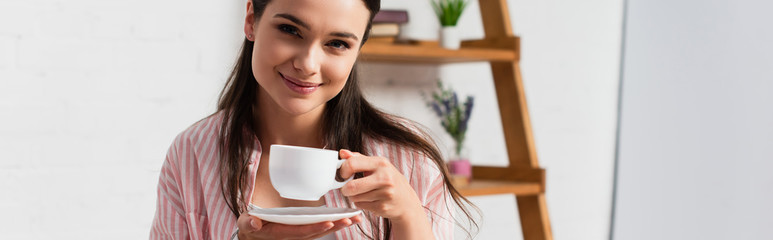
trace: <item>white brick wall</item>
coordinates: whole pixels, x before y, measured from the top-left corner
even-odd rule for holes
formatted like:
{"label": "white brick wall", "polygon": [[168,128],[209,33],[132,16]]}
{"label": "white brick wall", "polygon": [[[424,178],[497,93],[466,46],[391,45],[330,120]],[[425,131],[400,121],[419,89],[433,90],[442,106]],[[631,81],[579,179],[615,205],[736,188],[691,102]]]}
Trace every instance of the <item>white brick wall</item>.
{"label": "white brick wall", "polygon": [[155,206],[155,192],[158,170],[174,136],[189,125],[213,111],[217,94],[235,58],[242,36],[239,26],[243,15],[243,1],[111,1],[2,0],[0,6],[0,141],[0,239],[43,239],[53,237],[65,239],[146,239]]}

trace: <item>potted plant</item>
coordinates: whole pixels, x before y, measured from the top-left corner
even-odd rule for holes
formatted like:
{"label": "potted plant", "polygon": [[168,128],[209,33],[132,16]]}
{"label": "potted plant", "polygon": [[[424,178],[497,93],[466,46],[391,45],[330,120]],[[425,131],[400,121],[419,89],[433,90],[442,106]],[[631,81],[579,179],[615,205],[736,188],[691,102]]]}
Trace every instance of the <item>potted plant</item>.
{"label": "potted plant", "polygon": [[431,98],[428,102],[428,105],[439,118],[444,129],[454,140],[454,146],[453,153],[448,162],[450,173],[455,177],[454,182],[458,185],[463,185],[470,182],[471,174],[471,166],[467,154],[466,148],[464,144],[466,133],[473,108],[474,100],[474,96],[467,96],[464,102],[459,102],[457,93],[451,88],[445,88],[440,80],[437,82],[437,90],[431,93]]}
{"label": "potted plant", "polygon": [[445,48],[454,49],[458,49],[460,46],[460,40],[456,26],[460,17],[468,3],[467,0],[431,0],[431,3],[440,23],[442,27],[440,33],[440,45]]}

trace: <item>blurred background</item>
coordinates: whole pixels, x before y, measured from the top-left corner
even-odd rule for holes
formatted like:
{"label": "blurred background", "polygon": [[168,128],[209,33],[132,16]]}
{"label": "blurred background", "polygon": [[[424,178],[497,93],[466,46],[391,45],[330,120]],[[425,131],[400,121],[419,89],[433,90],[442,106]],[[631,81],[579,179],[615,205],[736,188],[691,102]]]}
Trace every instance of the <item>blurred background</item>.
{"label": "blurred background", "polygon": [[[767,13],[773,3],[762,0],[650,0],[525,1],[507,0],[514,33],[522,38],[521,67],[540,165],[547,170],[547,202],[554,239],[773,239],[773,174],[773,61],[773,17]],[[169,145],[178,133],[215,110],[216,98],[233,64],[243,38],[242,25],[246,1],[98,0],[1,0],[0,5],[0,239],[145,239],[154,214],[158,173]],[[429,127],[444,148],[452,145],[419,94],[432,90],[439,78],[464,94],[477,97],[468,136],[473,165],[503,165],[507,162],[490,69],[486,63],[440,65],[361,64],[362,79],[370,100],[383,109],[413,119]],[[471,198],[483,210],[482,228],[476,239],[521,239],[514,196],[501,195]],[[382,0],[382,9],[407,9],[411,21],[401,29],[402,37],[421,40],[437,40],[438,24],[428,1]],[[483,37],[477,1],[472,1],[459,22],[464,40]]]}

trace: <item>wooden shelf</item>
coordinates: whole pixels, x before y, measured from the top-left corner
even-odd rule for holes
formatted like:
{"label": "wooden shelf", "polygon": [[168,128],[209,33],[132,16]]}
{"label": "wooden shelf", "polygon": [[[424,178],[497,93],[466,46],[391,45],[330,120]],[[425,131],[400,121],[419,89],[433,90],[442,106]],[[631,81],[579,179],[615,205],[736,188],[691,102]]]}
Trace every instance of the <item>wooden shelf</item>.
{"label": "wooden shelf", "polygon": [[536,182],[533,183],[529,182],[515,182],[507,181],[485,180],[479,180],[473,179],[469,185],[463,187],[459,187],[458,189],[462,195],[469,197],[470,196],[475,196],[495,194],[504,194],[527,195],[536,195],[542,193],[543,191],[541,184]]}
{"label": "wooden shelf", "polygon": [[513,34],[506,0],[478,0],[485,36],[478,40],[463,41],[461,49],[453,50],[441,48],[437,42],[417,41],[395,43],[393,38],[372,38],[361,48],[359,60],[367,62],[385,62],[409,64],[439,64],[465,62],[486,62],[490,64],[507,149],[509,164],[507,168],[482,167],[473,167],[473,177],[478,176],[469,185],[457,188],[463,196],[477,196],[495,194],[515,194],[523,237],[526,240],[552,240],[552,232],[547,210],[547,202],[545,198],[545,170],[539,167],[530,121],[519,63],[520,57],[520,38]]}
{"label": "wooden shelf", "polygon": [[373,62],[389,62],[412,63],[438,63],[471,62],[479,61],[496,62],[508,62],[517,60],[518,53],[510,49],[485,48],[481,47],[463,47],[458,50],[452,50],[443,48],[437,45],[437,42],[420,42],[409,44],[401,44],[397,43],[393,44],[380,42],[368,42],[362,47],[360,55],[360,59],[364,61]]}

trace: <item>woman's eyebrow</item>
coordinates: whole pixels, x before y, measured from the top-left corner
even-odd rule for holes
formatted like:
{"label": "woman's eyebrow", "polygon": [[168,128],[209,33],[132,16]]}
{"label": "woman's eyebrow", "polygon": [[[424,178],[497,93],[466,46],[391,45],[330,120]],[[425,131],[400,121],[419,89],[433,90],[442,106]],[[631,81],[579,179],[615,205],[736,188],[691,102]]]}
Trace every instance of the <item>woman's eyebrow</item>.
{"label": "woman's eyebrow", "polygon": [[279,13],[274,16],[276,18],[284,18],[296,24],[309,30],[309,25],[302,21],[296,17],[290,14],[283,13]]}
{"label": "woman's eyebrow", "polygon": [[[273,16],[276,18],[284,18],[308,30],[310,29],[309,25],[304,22],[298,18],[290,14],[284,13],[280,13]],[[357,41],[359,40],[357,36],[351,33],[347,32],[335,32],[330,34],[330,35],[338,37],[349,38],[351,38]]]}
{"label": "woman's eyebrow", "polygon": [[331,33],[330,35],[338,37],[348,38],[352,38],[353,40],[358,41],[359,40],[357,36],[351,33],[345,32],[333,32],[335,33]]}

